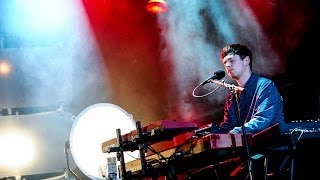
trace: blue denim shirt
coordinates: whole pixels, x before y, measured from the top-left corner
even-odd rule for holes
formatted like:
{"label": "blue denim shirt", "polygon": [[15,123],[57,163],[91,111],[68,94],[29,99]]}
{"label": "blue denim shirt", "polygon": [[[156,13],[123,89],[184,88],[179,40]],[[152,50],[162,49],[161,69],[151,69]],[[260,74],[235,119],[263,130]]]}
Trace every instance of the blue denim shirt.
{"label": "blue denim shirt", "polygon": [[236,100],[236,96],[230,92],[231,93],[227,96],[226,103],[224,109],[224,122],[220,123],[220,127],[228,131],[233,134],[242,132],[241,126],[243,123],[247,133],[257,133],[279,122],[280,134],[286,131],[283,109],[283,103],[282,98],[275,85],[274,82],[269,79],[263,77],[259,77],[253,73],[249,79],[245,85],[244,89],[238,97],[239,106],[240,110],[240,118],[238,121],[238,112]]}

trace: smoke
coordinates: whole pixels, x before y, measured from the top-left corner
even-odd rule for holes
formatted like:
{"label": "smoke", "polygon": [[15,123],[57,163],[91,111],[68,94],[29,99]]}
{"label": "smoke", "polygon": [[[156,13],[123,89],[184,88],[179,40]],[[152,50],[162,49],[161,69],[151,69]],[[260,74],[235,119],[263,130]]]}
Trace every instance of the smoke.
{"label": "smoke", "polygon": [[[38,106],[47,106],[58,105],[62,103],[69,105],[69,108],[76,108],[75,112],[78,112],[87,106],[101,101],[101,94],[105,94],[105,83],[101,61],[101,57],[93,36],[86,20],[85,14],[82,10],[81,4],[73,3],[69,3],[69,16],[64,17],[65,23],[62,31],[58,31],[54,36],[48,36],[45,41],[37,36],[37,34],[28,35],[27,37],[20,35],[19,43],[9,44],[10,48],[4,49],[1,52],[9,59],[13,69],[12,74],[6,79],[1,79],[8,84],[11,89],[6,89],[2,95],[1,99],[6,100],[2,104],[3,108]],[[32,43],[28,43],[29,38],[38,39]]]}

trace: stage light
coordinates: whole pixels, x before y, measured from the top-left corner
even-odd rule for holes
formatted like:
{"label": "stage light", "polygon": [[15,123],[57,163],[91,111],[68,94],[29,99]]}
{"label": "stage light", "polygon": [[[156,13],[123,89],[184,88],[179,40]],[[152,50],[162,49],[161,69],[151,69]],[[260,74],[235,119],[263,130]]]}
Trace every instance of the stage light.
{"label": "stage light", "polygon": [[2,133],[0,136],[0,142],[1,146],[0,151],[0,166],[1,168],[14,169],[18,171],[22,170],[25,167],[29,165],[34,161],[36,148],[34,143],[32,139],[25,134],[21,134],[18,130],[14,131],[14,129],[12,132]]}
{"label": "stage light", "polygon": [[0,63],[0,75],[6,75],[10,73],[11,71],[11,66],[10,65],[7,61],[1,60]]}
{"label": "stage light", "polygon": [[158,14],[163,13],[167,11],[167,4],[165,0],[149,0],[149,1],[146,6],[147,11],[152,12],[150,13]]}
{"label": "stage light", "polygon": [[[128,133],[136,129],[135,123],[130,114],[118,106],[107,103],[100,103],[88,107],[79,114],[73,124],[70,134],[70,147],[71,153],[76,164],[82,172],[91,179],[106,179],[108,169],[107,165],[108,163],[108,159],[116,157],[116,152],[106,153],[102,153],[102,143],[117,137],[116,129],[120,129],[122,134]],[[125,162],[133,161],[135,158],[139,158],[139,151],[136,151],[124,153]],[[117,166],[119,166],[121,162],[117,162]]]}

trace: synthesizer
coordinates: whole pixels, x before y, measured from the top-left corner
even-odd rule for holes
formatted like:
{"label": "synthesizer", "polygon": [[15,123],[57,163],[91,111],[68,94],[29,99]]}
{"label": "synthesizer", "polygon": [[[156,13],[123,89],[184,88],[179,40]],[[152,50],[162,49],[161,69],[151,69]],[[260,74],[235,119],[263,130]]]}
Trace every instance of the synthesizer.
{"label": "synthesizer", "polygon": [[[197,129],[197,124],[192,122],[188,122],[172,120],[159,120],[161,121],[156,121],[146,126],[142,127],[142,131],[143,135],[142,140],[138,135],[136,130],[134,130],[128,133],[121,136],[122,138],[123,147],[122,148],[126,151],[131,151],[138,150],[138,146],[136,142],[138,141],[138,139],[149,145],[152,144],[162,141],[167,141],[172,140],[173,137],[179,134],[180,134]],[[117,139],[113,138],[102,143],[102,152],[107,154],[110,150],[110,148],[115,147],[117,143]]]}
{"label": "synthesizer", "polygon": [[[188,143],[181,144],[175,147],[171,147],[170,149],[160,152],[159,154],[155,153],[146,156],[146,162],[149,163],[149,167],[154,170],[161,171],[163,168],[163,166],[167,166],[168,162],[166,161],[174,160],[174,158],[179,159],[183,159],[191,166],[196,166],[194,161],[190,160],[195,157],[198,159],[211,159],[207,157],[213,154],[219,150],[234,150],[243,147],[245,143],[241,134],[233,134],[225,133],[223,134],[210,134],[203,136],[199,138],[190,137],[189,141],[184,141]],[[141,176],[142,170],[141,164],[139,159],[126,163],[126,168],[127,172],[129,172],[134,176]],[[251,137],[253,135],[248,135],[249,142],[252,142]],[[158,158],[161,157],[161,159]]]}
{"label": "synthesizer", "polygon": [[307,138],[320,138],[320,119],[316,119],[318,120],[310,120],[304,121],[300,120],[296,120],[289,123],[287,123],[287,132],[284,134],[289,135],[290,135],[294,138],[304,139]]}

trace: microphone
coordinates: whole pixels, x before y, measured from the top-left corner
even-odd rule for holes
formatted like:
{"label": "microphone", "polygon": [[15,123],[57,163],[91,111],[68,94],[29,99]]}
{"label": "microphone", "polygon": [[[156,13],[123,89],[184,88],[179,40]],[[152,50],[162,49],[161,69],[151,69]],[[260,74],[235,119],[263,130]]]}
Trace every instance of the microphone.
{"label": "microphone", "polygon": [[216,71],[212,77],[210,77],[200,84],[199,86],[203,86],[204,85],[211,82],[211,80],[218,80],[222,79],[225,75],[225,72],[223,70],[219,70],[217,71]]}

